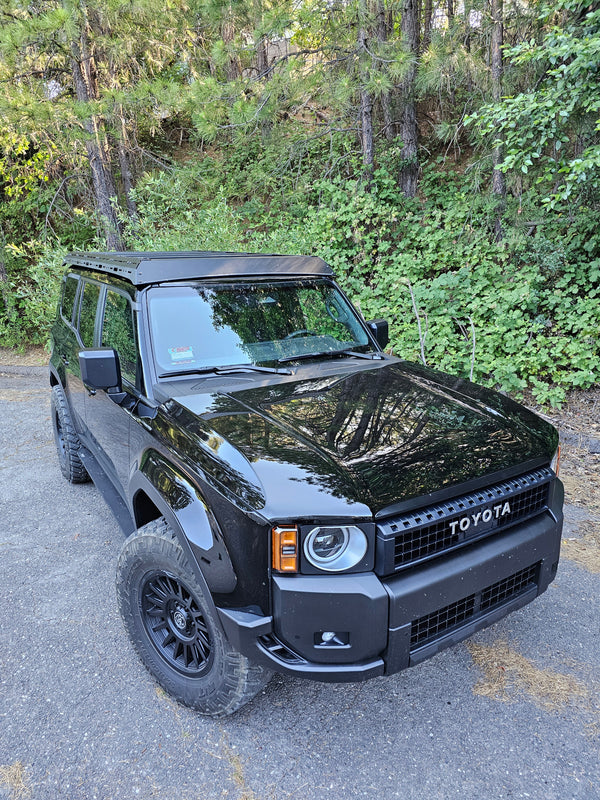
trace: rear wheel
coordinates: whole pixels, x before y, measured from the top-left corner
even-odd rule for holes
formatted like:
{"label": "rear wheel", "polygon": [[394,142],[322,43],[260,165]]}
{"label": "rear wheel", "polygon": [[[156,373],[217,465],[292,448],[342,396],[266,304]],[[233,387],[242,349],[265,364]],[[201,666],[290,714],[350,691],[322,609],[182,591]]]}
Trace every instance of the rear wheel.
{"label": "rear wheel", "polygon": [[163,518],[148,524],[129,537],[124,544],[118,561],[117,590],[120,611],[135,648],[145,665],[163,687],[177,700],[205,714],[213,716],[223,716],[232,713],[248,702],[268,681],[270,673],[259,666],[252,665],[247,659],[232,648],[222,632],[211,601],[204,596],[203,591],[190,568],[182,548]]}
{"label": "rear wheel", "polygon": [[54,436],[60,468],[63,475],[70,483],[81,483],[89,481],[89,476],[79,456],[80,442],[72,421],[66,397],[63,390],[58,384],[52,388],[51,399],[51,414]]}

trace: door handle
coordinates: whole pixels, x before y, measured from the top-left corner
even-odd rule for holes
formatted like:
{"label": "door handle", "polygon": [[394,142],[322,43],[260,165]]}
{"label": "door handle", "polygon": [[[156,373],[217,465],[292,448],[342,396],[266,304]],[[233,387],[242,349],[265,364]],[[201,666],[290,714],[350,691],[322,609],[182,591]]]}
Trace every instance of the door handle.
{"label": "door handle", "polygon": [[64,365],[67,366],[69,365],[69,361],[65,355],[63,354],[60,355],[61,359]]}

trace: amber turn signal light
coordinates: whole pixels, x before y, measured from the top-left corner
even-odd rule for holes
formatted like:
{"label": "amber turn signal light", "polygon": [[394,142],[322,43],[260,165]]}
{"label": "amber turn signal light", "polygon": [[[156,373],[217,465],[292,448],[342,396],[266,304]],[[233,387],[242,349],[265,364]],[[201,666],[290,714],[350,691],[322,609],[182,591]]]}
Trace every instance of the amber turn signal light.
{"label": "amber turn signal light", "polygon": [[557,476],[559,475],[560,465],[561,448],[559,444],[551,463],[551,468]]}
{"label": "amber turn signal light", "polygon": [[294,573],[298,571],[298,532],[296,526],[280,527],[272,527],[272,567],[274,571],[288,573]]}

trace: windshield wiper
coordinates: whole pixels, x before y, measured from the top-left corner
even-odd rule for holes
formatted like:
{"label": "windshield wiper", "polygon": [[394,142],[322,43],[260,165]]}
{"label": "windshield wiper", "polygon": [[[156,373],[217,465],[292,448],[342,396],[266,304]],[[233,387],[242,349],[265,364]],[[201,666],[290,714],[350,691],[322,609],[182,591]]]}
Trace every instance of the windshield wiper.
{"label": "windshield wiper", "polygon": [[290,369],[254,365],[250,364],[240,364],[242,365],[218,366],[210,366],[177,371],[172,371],[159,374],[158,377],[163,378],[189,375],[191,376],[195,375],[212,374],[222,375],[252,372],[286,374],[292,374]]}
{"label": "windshield wiper", "polygon": [[341,356],[355,357],[370,360],[380,360],[384,357],[378,353],[362,353],[349,349],[341,349],[343,350],[303,353],[298,354],[291,356],[287,356],[277,359],[278,363],[283,363],[300,360],[323,358],[333,358]]}

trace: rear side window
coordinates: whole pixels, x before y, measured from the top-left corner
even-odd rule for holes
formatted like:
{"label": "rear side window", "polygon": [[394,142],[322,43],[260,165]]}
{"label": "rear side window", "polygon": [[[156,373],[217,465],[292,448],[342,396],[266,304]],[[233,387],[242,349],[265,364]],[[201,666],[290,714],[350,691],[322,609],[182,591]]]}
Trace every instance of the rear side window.
{"label": "rear side window", "polygon": [[109,289],[106,295],[106,299],[102,335],[102,345],[114,348],[119,355],[122,377],[132,384],[136,385],[137,350],[131,305],[127,297],[119,293]]}
{"label": "rear side window", "polygon": [[74,276],[70,275],[66,277],[64,282],[61,309],[61,313],[65,320],[71,323],[72,321],[74,305],[78,284],[78,279]]}
{"label": "rear side window", "polygon": [[94,343],[94,335],[96,312],[101,287],[97,284],[85,282],[83,288],[83,294],[80,308],[79,323],[79,331],[82,342],[85,347],[92,347]]}

